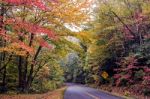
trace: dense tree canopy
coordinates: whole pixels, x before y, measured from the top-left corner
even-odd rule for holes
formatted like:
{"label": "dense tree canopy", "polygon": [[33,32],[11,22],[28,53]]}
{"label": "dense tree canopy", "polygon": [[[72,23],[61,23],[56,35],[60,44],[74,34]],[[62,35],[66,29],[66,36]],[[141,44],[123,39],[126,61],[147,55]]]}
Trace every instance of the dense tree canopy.
{"label": "dense tree canopy", "polygon": [[[0,33],[1,37],[0,39],[1,43],[0,52],[1,59],[0,60],[0,70],[1,76],[2,90],[6,90],[8,86],[9,87],[13,87],[8,85],[10,82],[15,84],[12,86],[18,86],[19,90],[22,91],[28,91],[31,86],[33,81],[36,83],[37,76],[46,75],[51,75],[49,74],[43,74],[39,75],[41,70],[41,69],[50,68],[55,70],[51,71],[49,70],[46,72],[51,72],[52,74],[48,81],[52,80],[53,81],[56,76],[57,81],[62,80],[61,76],[62,76],[64,72],[56,74],[53,72],[57,72],[61,71],[61,68],[57,68],[56,71],[55,68],[59,66],[59,59],[63,57],[70,51],[71,51],[72,43],[66,39],[67,36],[72,35],[71,31],[65,27],[65,24],[79,25],[83,22],[88,20],[87,12],[82,11],[79,9],[86,9],[89,5],[90,1],[85,1],[77,2],[79,1],[61,0],[57,1],[53,0],[52,1],[46,0],[45,1],[41,0],[1,0],[0,5],[1,3],[0,29]],[[17,70],[16,72],[11,72],[10,69]],[[10,78],[12,74],[14,77]],[[15,82],[16,80],[19,84],[15,83]],[[76,44],[73,45],[77,46]]]}
{"label": "dense tree canopy", "polygon": [[149,23],[150,15],[150,0],[0,0],[0,92],[6,92],[12,90],[22,92],[29,92],[33,91],[38,92],[44,92],[58,88],[65,82],[72,82],[86,84],[91,84],[98,86],[108,85],[112,88],[116,86],[121,88],[125,88],[131,92],[143,95],[150,95],[150,43],[149,29],[150,21]]}

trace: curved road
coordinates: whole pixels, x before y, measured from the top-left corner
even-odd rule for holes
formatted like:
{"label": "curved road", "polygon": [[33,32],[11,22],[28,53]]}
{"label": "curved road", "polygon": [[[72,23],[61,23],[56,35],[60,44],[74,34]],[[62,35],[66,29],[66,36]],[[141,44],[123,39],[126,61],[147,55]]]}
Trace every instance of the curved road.
{"label": "curved road", "polygon": [[64,97],[64,99],[125,99],[120,97],[119,97],[111,95],[107,93],[100,91],[97,90],[92,88],[86,87],[79,85],[69,85],[69,86],[66,91]]}

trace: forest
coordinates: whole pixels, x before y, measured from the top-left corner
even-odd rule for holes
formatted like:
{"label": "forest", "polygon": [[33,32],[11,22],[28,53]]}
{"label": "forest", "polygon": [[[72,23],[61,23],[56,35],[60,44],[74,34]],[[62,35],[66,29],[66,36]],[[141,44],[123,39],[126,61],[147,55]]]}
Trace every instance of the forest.
{"label": "forest", "polygon": [[[110,92],[114,91],[126,96],[130,95],[130,94],[138,97],[149,97],[144,99],[150,99],[150,0],[0,0],[0,94],[19,93],[44,93],[58,89],[65,85],[65,83],[76,83],[94,87]],[[141,99],[143,98],[136,98]]]}

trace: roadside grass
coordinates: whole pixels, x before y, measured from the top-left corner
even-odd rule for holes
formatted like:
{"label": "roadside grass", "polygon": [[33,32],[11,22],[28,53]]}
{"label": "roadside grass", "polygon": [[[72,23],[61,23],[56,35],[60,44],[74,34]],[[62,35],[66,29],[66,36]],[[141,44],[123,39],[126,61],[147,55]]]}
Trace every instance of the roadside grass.
{"label": "roadside grass", "polygon": [[1,94],[0,95],[0,99],[63,99],[65,90],[66,90],[66,87],[62,87],[62,88],[54,90],[55,91],[51,91],[44,94],[23,94],[13,95],[3,94],[5,95]]}

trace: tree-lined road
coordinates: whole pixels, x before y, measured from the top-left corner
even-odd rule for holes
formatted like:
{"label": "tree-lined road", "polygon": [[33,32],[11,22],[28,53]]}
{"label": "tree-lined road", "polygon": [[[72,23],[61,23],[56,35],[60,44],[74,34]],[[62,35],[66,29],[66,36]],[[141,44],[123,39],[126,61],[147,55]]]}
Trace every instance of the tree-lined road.
{"label": "tree-lined road", "polygon": [[86,87],[79,85],[69,85],[69,86],[66,91],[64,97],[64,99],[125,99],[120,97],[119,97],[111,95],[107,93],[100,91],[97,90],[92,88]]}

